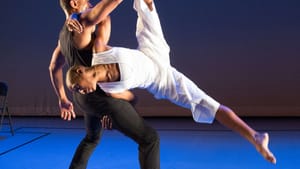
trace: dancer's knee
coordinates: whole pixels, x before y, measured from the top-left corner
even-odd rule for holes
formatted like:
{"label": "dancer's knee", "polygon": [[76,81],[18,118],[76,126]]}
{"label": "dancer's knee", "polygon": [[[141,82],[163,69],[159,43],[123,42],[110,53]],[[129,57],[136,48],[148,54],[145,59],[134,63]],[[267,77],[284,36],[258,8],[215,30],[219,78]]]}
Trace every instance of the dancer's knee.
{"label": "dancer's knee", "polygon": [[140,143],[143,145],[151,145],[156,144],[154,145],[159,145],[160,141],[160,139],[159,135],[156,130],[155,130],[151,128],[150,131],[149,129],[147,134],[145,134],[145,135],[142,142]]}
{"label": "dancer's knee", "polygon": [[100,136],[98,135],[91,134],[87,134],[84,139],[84,143],[85,142],[88,144],[95,144],[95,145],[99,144],[100,140]]}

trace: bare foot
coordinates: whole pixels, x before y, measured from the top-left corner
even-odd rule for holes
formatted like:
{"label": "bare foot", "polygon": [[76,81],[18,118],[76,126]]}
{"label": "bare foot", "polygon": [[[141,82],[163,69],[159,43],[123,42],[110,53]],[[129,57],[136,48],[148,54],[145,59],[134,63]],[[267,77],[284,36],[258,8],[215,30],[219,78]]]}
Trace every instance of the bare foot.
{"label": "bare foot", "polygon": [[153,5],[153,0],[144,0],[144,1],[148,7],[151,12],[153,10],[153,6],[152,3]]}
{"label": "bare foot", "polygon": [[269,141],[269,137],[268,133],[258,133],[254,135],[255,142],[255,146],[257,150],[265,159],[274,164],[276,163],[276,159],[275,157],[269,149],[268,146]]}

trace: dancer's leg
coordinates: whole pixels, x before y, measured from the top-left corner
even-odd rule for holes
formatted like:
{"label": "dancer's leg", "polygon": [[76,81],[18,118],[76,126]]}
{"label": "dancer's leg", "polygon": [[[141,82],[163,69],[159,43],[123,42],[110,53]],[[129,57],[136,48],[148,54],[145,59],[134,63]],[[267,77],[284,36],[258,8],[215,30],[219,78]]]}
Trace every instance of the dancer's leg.
{"label": "dancer's leg", "polygon": [[86,135],[82,140],[78,146],[70,164],[69,169],[86,169],[90,157],[94,151],[99,142],[102,135],[102,131],[100,123],[100,118],[86,114],[84,114],[84,118],[86,131]]}
{"label": "dancer's leg", "polygon": [[[81,167],[85,166],[90,155],[99,141],[101,134],[97,135],[98,131],[101,129],[100,118],[103,114],[109,114],[112,119],[113,126],[117,128],[121,132],[125,135],[129,137],[136,142],[139,146],[139,151],[140,169],[160,169],[160,147],[159,136],[155,129],[146,124],[144,120],[131,105],[127,102],[123,100],[117,99],[110,97],[103,96],[103,91],[97,90],[94,92],[86,95],[82,95],[76,92],[76,96],[80,97],[82,99],[75,99],[80,109],[85,111],[90,119],[89,121],[85,121],[88,129],[87,134],[89,142],[89,147],[86,146],[86,139],[84,143],[80,144],[80,148],[74,157],[73,162]],[[86,155],[81,155],[80,152],[83,151],[87,151]],[[82,164],[78,163],[82,161]]]}
{"label": "dancer's leg", "polygon": [[[231,110],[228,107],[221,105],[217,111],[215,118],[222,124],[232,130],[239,133],[251,143],[252,143],[261,155],[267,160],[273,163],[276,163],[276,159],[273,155],[268,148],[269,138],[267,133],[260,133],[254,130],[250,127],[243,121]],[[143,5],[139,4],[141,0],[135,0],[135,5],[138,4],[136,9],[139,15],[137,27],[137,37],[141,42],[139,47],[143,49],[149,48],[149,46],[154,47],[157,45],[163,47],[163,45],[156,43],[149,45],[149,43],[143,43],[146,42],[155,42],[154,38],[160,37],[161,41],[168,48],[167,44],[164,39],[161,29],[160,24],[158,30],[157,27],[153,26],[155,22],[159,23],[158,16],[148,18],[139,7]],[[156,10],[153,4],[153,0],[144,0],[150,11]],[[160,56],[168,56],[167,52],[165,53],[160,53]],[[151,48],[152,51],[155,50],[155,48]],[[150,36],[144,36],[149,34],[150,32]]]}
{"label": "dancer's leg", "polygon": [[223,105],[221,105],[217,112],[215,117],[218,122],[232,130],[238,133],[248,140],[249,142],[253,144],[259,153],[267,160],[275,164],[276,163],[276,159],[275,157],[269,149],[268,147],[269,139],[268,133],[260,133],[256,131],[249,126],[241,119],[230,109],[227,107]]}
{"label": "dancer's leg", "polygon": [[134,109],[130,104],[121,104],[118,102],[124,102],[126,101],[114,99],[116,100],[110,99],[109,104],[115,106],[110,109],[111,113],[111,116],[113,124],[118,130],[132,139],[139,145],[138,150],[139,148],[139,157],[140,165],[141,169],[160,169],[160,142],[158,133],[153,128],[146,124],[144,120]]}
{"label": "dancer's leg", "polygon": [[151,58],[155,60],[160,63],[170,64],[169,57],[169,52],[170,50],[168,45],[164,37],[163,32],[161,26],[159,17],[155,7],[155,3],[151,0],[134,0],[134,8],[136,11],[138,16],[137,20],[136,31],[136,35],[138,43],[138,49],[143,52],[146,56]]}
{"label": "dancer's leg", "polygon": [[144,0],[144,1],[148,7],[151,12],[153,9],[153,0]]}

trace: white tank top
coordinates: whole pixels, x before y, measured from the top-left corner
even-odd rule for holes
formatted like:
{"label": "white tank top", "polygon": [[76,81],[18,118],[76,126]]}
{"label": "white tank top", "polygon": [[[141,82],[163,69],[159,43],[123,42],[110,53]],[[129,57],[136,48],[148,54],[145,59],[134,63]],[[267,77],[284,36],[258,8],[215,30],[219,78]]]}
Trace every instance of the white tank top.
{"label": "white tank top", "polygon": [[92,65],[101,64],[105,64],[118,63],[120,71],[120,81],[99,83],[98,84],[105,92],[112,93],[117,93],[134,88],[145,88],[149,87],[154,80],[156,74],[158,69],[151,59],[144,55],[141,51],[137,50],[119,47],[113,47],[109,50],[104,52],[98,53],[93,54]]}

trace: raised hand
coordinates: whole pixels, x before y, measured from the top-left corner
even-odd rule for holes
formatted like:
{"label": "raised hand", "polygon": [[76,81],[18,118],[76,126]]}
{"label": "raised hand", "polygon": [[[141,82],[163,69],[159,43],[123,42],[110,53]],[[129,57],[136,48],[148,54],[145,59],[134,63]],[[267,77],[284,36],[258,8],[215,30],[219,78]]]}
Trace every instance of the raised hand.
{"label": "raised hand", "polygon": [[70,17],[70,18],[66,20],[66,24],[69,31],[73,32],[82,33],[83,31],[83,27],[78,20],[77,17]]}

